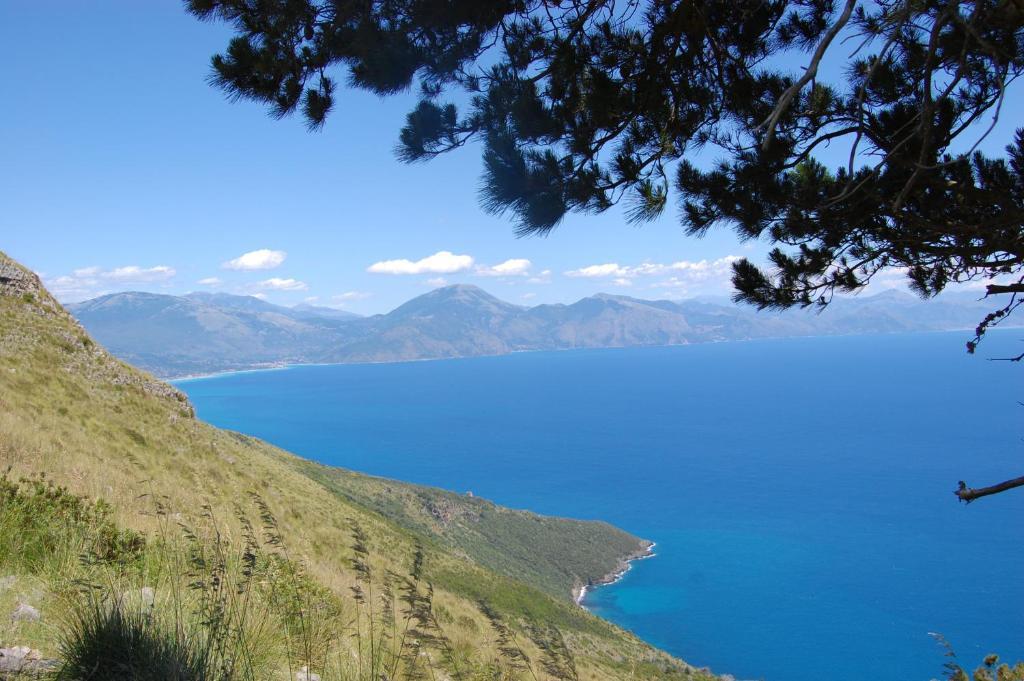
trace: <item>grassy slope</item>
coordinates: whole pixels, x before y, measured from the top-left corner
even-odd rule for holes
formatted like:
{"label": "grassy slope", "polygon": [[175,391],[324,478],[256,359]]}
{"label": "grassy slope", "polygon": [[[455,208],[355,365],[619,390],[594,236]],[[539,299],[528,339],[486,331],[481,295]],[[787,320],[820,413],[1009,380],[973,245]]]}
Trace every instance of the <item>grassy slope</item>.
{"label": "grassy slope", "polygon": [[[145,513],[156,495],[186,521],[207,503],[230,535],[238,530],[232,519],[250,491],[258,492],[276,514],[285,535],[313,578],[340,597],[353,585],[348,519],[356,520],[368,534],[375,569],[402,571],[411,560],[416,540],[427,542],[426,573],[436,586],[436,604],[451,616],[451,636],[483,657],[494,654],[493,636],[475,601],[484,599],[511,621],[552,623],[563,629],[584,679],[691,677],[692,669],[569,603],[564,596],[576,579],[598,576],[636,539],[603,525],[562,521],[509,512],[486,502],[314,466],[267,444],[195,421],[188,401],[178,391],[118,361],[97,346],[26,270],[18,270],[21,282],[0,280],[0,465],[18,475],[44,474],[79,493],[109,501],[121,525],[152,533],[156,521]],[[25,626],[2,632],[4,645],[26,642],[52,647],[47,626]],[[525,551],[528,524],[542,527],[546,559],[531,567]],[[452,502],[456,522],[432,523],[431,500]],[[45,578],[21,574],[18,582],[37,592],[46,612]],[[513,558],[503,566],[519,580],[495,573],[506,553]],[[0,274],[11,274],[12,262],[0,252]],[[7,607],[10,593],[0,593],[0,606]],[[468,518],[477,513],[485,520],[474,525]]]}
{"label": "grassy slope", "polygon": [[431,537],[451,551],[468,556],[482,565],[537,587],[558,598],[568,598],[571,588],[608,574],[618,567],[618,558],[638,550],[639,543],[637,538],[606,523],[558,518],[504,508],[484,499],[456,494],[448,491],[369,476],[300,459],[292,459],[298,470],[353,503],[375,510],[414,533]]}

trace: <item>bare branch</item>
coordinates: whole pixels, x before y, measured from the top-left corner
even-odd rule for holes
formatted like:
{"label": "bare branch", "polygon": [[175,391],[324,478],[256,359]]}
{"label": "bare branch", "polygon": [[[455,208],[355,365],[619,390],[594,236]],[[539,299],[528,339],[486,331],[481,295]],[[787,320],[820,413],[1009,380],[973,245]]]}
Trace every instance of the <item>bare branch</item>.
{"label": "bare branch", "polygon": [[1024,476],[1009,480],[998,484],[986,487],[978,488],[969,488],[964,481],[960,481],[958,488],[954,493],[962,502],[969,503],[979,498],[1000,493],[1015,488],[1024,486]]}

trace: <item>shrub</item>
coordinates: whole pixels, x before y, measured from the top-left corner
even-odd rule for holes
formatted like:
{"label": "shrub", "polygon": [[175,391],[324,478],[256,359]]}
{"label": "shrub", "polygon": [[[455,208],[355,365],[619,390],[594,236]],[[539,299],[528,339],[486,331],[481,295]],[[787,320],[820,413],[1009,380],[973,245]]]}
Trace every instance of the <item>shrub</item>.
{"label": "shrub", "polygon": [[204,646],[175,627],[164,627],[150,611],[126,609],[120,602],[106,603],[92,599],[76,610],[63,630],[59,644],[63,665],[57,676],[60,680],[77,681],[203,681],[227,678],[210,668]]}
{"label": "shrub", "polygon": [[48,481],[42,476],[13,483],[6,472],[0,476],[0,535],[5,538],[0,544],[0,565],[20,567],[31,573],[39,572],[44,565],[69,552],[88,555],[93,561],[107,564],[129,561],[139,556],[145,547],[144,537],[135,532],[118,528],[111,519],[111,508],[105,502],[88,500]]}

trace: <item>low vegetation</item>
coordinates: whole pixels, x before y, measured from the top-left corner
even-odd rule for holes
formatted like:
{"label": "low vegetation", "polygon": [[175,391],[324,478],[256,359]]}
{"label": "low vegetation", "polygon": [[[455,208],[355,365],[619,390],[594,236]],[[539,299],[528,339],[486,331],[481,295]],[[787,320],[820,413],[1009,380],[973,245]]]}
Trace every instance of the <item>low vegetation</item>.
{"label": "low vegetation", "polygon": [[[425,553],[418,546],[405,573],[375,573],[367,536],[357,522],[350,521],[352,563],[355,581],[348,599],[330,591],[309,577],[301,564],[290,557],[287,542],[267,504],[256,494],[250,496],[248,508],[238,508],[239,542],[226,537],[211,509],[205,508],[196,527],[177,520],[161,498],[151,499],[158,530],[148,537],[113,525],[106,503],[90,501],[39,477],[14,483],[5,475],[0,478],[0,527],[22,541],[6,544],[0,562],[4,570],[44,579],[55,599],[51,611],[58,613],[50,650],[62,660],[55,676],[68,679],[262,679],[286,669],[298,678],[365,679],[480,678],[481,668],[474,660],[474,649],[451,639],[445,631],[451,614],[434,604],[432,585],[425,578]],[[557,629],[533,624],[524,638],[538,646],[538,664],[556,678],[576,678],[574,659]],[[512,636],[485,667],[505,679],[515,670],[533,673],[533,662]],[[511,631],[497,612],[481,602],[480,609],[498,639]]]}
{"label": "low vegetation", "polygon": [[[195,652],[216,645],[260,652],[232,670],[233,678],[279,678],[284,673],[342,679],[368,678],[383,665],[400,676],[421,674],[404,662],[396,666],[383,651],[402,650],[399,632],[381,624],[395,620],[403,631],[409,574],[418,563],[420,597],[429,598],[431,621],[417,624],[423,661],[446,671],[432,678],[456,678],[452,661],[466,678],[553,678],[549,669],[572,668],[578,680],[629,678],[660,679],[711,678],[574,605],[571,587],[614,569],[626,546],[640,541],[607,525],[555,520],[501,509],[484,502],[395,483],[313,469],[295,456],[248,437],[216,429],[195,419],[189,401],[178,391],[116,360],[96,344],[39,285],[38,279],[0,254],[5,276],[0,281],[0,470],[9,469],[7,484],[17,486],[17,504],[4,504],[0,575],[12,583],[0,590],[0,646],[28,646],[45,659],[87,660],[109,646],[101,640],[131,634],[140,649],[206,666],[211,658]],[[508,663],[493,617],[495,613],[530,663],[526,669]],[[543,527],[545,556],[527,560],[525,527]],[[69,524],[53,524],[27,505],[52,503]],[[224,603],[209,599],[190,587],[197,582],[221,584]],[[472,535],[462,535],[477,508],[501,522],[483,521]],[[28,604],[41,616],[31,621],[13,621],[5,615]],[[191,577],[201,556],[205,570],[215,570],[215,580]],[[251,579],[245,606],[235,596],[241,578]],[[443,632],[444,647],[424,649],[431,635],[442,641],[433,626]],[[493,557],[504,550],[517,557],[503,568]],[[227,617],[223,628],[210,629],[211,614]],[[140,619],[140,610],[152,596],[152,617]],[[266,523],[272,517],[277,539],[268,543]],[[287,606],[287,593],[295,594],[301,607]],[[445,523],[449,509],[464,520]],[[252,569],[245,567],[250,553],[258,557]]]}

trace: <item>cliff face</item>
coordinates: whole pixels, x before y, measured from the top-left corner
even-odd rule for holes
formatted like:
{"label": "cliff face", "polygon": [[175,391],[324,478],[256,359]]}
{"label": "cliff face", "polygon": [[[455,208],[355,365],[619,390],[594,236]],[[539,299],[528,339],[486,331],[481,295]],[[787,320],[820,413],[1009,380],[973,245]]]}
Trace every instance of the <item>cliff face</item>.
{"label": "cliff face", "polygon": [[[467,664],[484,669],[497,654],[491,620],[480,610],[480,601],[520,631],[527,651],[537,660],[544,654],[530,641],[529,628],[557,626],[574,654],[581,679],[653,678],[698,678],[691,668],[573,605],[569,597],[573,585],[605,575],[641,541],[605,524],[560,520],[500,508],[487,501],[318,466],[246,436],[216,429],[194,418],[188,401],[179,391],[112,357],[43,289],[37,277],[0,253],[0,469],[10,469],[12,479],[42,475],[74,492],[109,504],[118,525],[149,535],[160,527],[152,512],[155,498],[177,523],[197,523],[212,517],[223,523],[225,540],[238,542],[245,532],[236,517],[253,492],[266,502],[303,573],[345,608],[351,608],[351,587],[359,585],[352,561],[352,526],[363,527],[374,575],[406,574],[419,545],[425,547],[424,565],[450,640],[461,642]],[[43,622],[58,620],[62,602],[47,575],[72,568],[35,572],[0,549],[0,570],[32,586],[32,606],[40,611]],[[28,640],[3,642],[54,651],[53,627],[19,628]],[[344,635],[331,645],[350,646],[352,637]],[[544,556],[535,555],[537,537],[543,539]],[[0,608],[7,607],[7,593],[0,593]]]}

